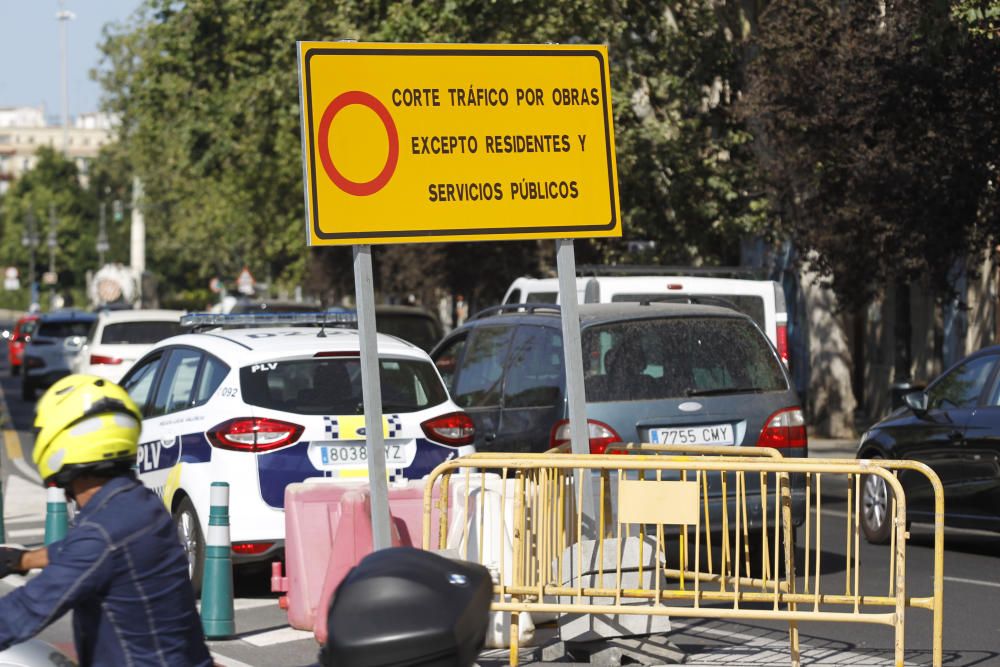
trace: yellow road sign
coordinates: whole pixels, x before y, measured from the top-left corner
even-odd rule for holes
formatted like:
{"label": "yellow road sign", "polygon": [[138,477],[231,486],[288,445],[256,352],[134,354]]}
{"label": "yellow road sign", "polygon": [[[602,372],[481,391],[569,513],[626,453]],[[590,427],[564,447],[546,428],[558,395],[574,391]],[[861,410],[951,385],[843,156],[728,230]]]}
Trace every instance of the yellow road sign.
{"label": "yellow road sign", "polygon": [[307,228],[310,245],[326,245],[621,236],[607,52],[603,46],[528,45],[518,46],[385,44],[298,42]]}

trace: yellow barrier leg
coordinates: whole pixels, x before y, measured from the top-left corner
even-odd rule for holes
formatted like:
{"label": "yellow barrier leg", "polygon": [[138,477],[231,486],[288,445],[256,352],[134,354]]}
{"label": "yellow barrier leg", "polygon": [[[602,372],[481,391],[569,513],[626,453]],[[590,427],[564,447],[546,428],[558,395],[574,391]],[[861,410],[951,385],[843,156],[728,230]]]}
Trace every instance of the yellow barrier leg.
{"label": "yellow barrier leg", "polygon": [[510,633],[510,663],[511,667],[517,667],[519,663],[519,612],[511,612]]}

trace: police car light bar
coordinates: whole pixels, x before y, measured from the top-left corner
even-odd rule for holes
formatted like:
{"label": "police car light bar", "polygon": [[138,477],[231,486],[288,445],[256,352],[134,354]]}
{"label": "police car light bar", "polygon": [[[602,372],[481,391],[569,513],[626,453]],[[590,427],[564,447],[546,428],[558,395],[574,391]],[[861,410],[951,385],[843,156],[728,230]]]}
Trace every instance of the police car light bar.
{"label": "police car light bar", "polygon": [[180,319],[181,326],[197,329],[212,327],[259,326],[292,326],[296,325],[331,326],[357,323],[357,315],[353,312],[336,311],[334,312],[318,312],[249,313],[231,314],[197,313],[184,315]]}

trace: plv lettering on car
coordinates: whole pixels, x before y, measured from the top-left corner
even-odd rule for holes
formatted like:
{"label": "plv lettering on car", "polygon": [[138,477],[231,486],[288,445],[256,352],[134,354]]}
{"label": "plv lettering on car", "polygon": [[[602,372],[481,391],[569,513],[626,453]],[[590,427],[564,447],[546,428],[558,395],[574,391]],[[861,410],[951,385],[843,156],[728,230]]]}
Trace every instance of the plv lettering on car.
{"label": "plv lettering on car", "polygon": [[175,465],[179,459],[180,455],[179,437],[172,439],[164,439],[138,444],[136,468],[141,473],[169,468]]}

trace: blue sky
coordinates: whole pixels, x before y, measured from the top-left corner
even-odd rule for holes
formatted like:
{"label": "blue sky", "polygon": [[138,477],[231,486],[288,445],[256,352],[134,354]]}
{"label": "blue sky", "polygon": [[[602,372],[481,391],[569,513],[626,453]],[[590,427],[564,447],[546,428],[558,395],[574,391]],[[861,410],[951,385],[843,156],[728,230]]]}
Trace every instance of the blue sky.
{"label": "blue sky", "polygon": [[[59,8],[58,0],[0,0],[0,107],[45,105],[46,115],[57,120],[61,113],[60,60],[59,26],[55,16]],[[142,4],[142,0],[65,0],[65,7],[77,16],[68,25],[68,79],[70,115],[98,110],[101,92],[98,84],[90,79],[88,72],[98,64],[102,28],[106,23],[123,22]]]}

